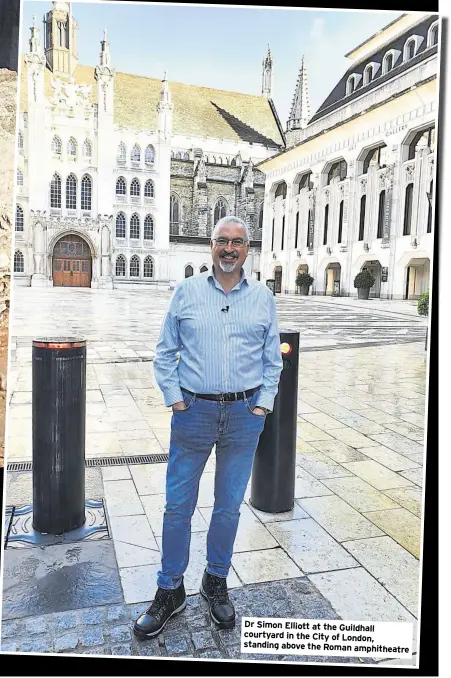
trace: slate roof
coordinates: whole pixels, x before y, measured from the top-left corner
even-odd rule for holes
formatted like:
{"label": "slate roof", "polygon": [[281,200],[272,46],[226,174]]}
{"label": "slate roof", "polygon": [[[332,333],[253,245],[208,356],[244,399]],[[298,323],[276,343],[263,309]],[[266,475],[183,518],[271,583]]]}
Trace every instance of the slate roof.
{"label": "slate roof", "polygon": [[[269,100],[264,97],[168,81],[172,97],[173,107],[173,134],[198,136],[262,144],[276,148],[284,146],[284,140]],[[114,95],[114,121],[117,125],[140,129],[157,130],[157,107],[161,86],[161,80],[124,73],[116,72]],[[78,65],[74,74],[75,81],[79,84],[92,84],[91,99],[92,103],[97,103],[97,83],[94,79],[94,67]],[[21,72],[20,111],[28,111],[27,92],[27,67],[23,60]],[[50,98],[53,93],[50,84],[53,75],[46,67],[45,74],[45,89],[46,97]]]}
{"label": "slate roof", "polygon": [[[309,121],[310,124],[342,106],[347,104],[364,94],[392,79],[397,77],[404,71],[429,57],[437,52],[437,45],[427,48],[427,33],[430,25],[438,19],[438,15],[429,15],[426,19],[413,26],[376,51],[365,56],[360,63],[355,63],[348,69],[339,82]],[[415,57],[404,63],[402,59],[404,45],[407,39],[414,35],[422,35],[424,39]],[[401,54],[393,69],[383,75],[381,73],[383,56],[392,49],[399,50]],[[362,85],[364,68],[371,62],[381,63],[381,67],[373,80],[365,86]],[[349,77],[353,73],[362,74],[362,79],[354,92],[346,97],[346,84]]]}

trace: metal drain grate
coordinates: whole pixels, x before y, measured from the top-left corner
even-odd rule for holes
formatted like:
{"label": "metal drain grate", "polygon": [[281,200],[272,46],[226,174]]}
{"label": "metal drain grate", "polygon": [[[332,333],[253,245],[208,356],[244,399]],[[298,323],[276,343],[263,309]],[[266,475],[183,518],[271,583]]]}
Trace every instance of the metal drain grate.
{"label": "metal drain grate", "polygon": [[[161,454],[155,454],[134,456],[116,457],[111,457],[89,458],[85,460],[85,467],[117,466],[126,464],[130,465],[139,464],[148,464],[167,463],[169,459],[169,453],[163,453]],[[7,464],[7,471],[32,471],[33,465],[31,461],[25,462],[12,462]]]}

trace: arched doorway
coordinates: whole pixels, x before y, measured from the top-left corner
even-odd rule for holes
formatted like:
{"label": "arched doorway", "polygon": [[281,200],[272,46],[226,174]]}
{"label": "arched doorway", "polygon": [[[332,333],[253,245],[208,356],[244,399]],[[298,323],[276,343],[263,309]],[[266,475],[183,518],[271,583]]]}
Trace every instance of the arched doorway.
{"label": "arched doorway", "polygon": [[332,263],[327,266],[325,273],[325,294],[328,296],[339,296],[340,294],[341,265],[338,263]]}
{"label": "arched doorway", "polygon": [[92,274],[92,260],[90,248],[86,241],[82,237],[72,234],[68,234],[61,237],[54,246],[52,264],[53,282],[54,286],[86,287],[90,287]]}
{"label": "arched doorway", "polygon": [[418,297],[429,289],[430,267],[430,262],[428,258],[412,258],[406,268],[406,280],[405,299],[418,299]]}
{"label": "arched doorway", "polygon": [[[295,279],[296,280],[298,275],[303,274],[307,274],[309,273],[309,269],[308,264],[300,264],[296,270]],[[295,282],[295,293],[299,295],[299,287],[298,287]]]}
{"label": "arched doorway", "polygon": [[369,298],[380,298],[381,282],[381,263],[377,260],[370,261],[366,261],[361,268],[362,272],[365,268],[375,279],[375,282],[369,293]]}
{"label": "arched doorway", "polygon": [[282,283],[282,268],[281,266],[277,266],[274,270],[275,290],[276,293],[281,293]]}

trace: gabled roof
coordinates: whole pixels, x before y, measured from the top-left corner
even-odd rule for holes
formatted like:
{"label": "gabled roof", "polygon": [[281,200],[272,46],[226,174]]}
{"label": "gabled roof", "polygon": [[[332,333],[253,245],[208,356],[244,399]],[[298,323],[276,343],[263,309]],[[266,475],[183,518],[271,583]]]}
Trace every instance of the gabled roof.
{"label": "gabled roof", "polygon": [[[310,120],[310,124],[339,108],[345,105],[382,84],[398,76],[403,72],[437,52],[437,45],[427,48],[427,33],[430,25],[438,19],[438,15],[429,15],[426,19],[408,29],[376,51],[368,55],[358,64],[354,63],[346,72],[338,83]],[[362,75],[365,68],[370,62],[382,63],[384,55],[392,49],[401,51],[401,55],[394,68],[384,75],[381,74],[381,67],[372,82],[364,86],[360,83],[352,94],[346,96],[346,84],[349,76],[355,73]],[[404,62],[402,56],[404,45],[407,39],[415,34],[425,37],[414,58]]]}
{"label": "gabled roof", "polygon": [[[269,101],[264,97],[174,82],[169,82],[173,105],[173,135],[197,136],[264,144],[276,148],[285,144]],[[161,80],[124,73],[116,72],[114,91],[114,122],[118,125],[138,129],[157,130],[157,107],[161,86]],[[92,84],[91,103],[97,103],[97,83],[94,79],[94,67],[78,65],[74,74],[75,81],[79,84]],[[21,73],[20,92],[20,111],[28,111],[27,90],[27,66],[23,60]],[[53,75],[46,67],[45,74],[45,96],[51,98],[53,93],[50,83]]]}

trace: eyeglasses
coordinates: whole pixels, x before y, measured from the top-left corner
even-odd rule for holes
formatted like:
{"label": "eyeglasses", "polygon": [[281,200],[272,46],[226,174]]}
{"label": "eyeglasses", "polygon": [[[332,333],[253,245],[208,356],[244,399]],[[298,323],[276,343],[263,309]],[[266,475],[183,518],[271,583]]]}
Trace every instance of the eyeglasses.
{"label": "eyeglasses", "polygon": [[213,242],[218,246],[227,246],[229,242],[231,242],[233,247],[240,248],[241,248],[248,244],[247,241],[242,238],[238,238],[228,239],[224,237],[220,237],[213,240]]}

